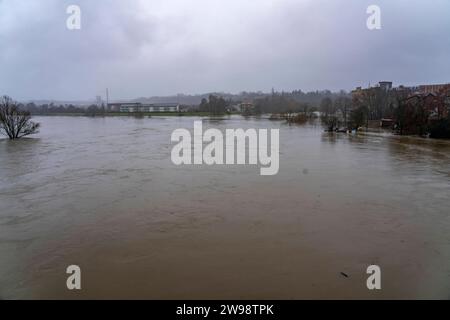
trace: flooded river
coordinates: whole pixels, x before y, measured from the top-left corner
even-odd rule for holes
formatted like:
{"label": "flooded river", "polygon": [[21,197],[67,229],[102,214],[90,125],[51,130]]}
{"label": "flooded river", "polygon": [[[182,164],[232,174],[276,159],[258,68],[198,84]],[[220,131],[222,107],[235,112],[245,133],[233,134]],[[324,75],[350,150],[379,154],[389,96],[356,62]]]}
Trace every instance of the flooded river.
{"label": "flooded river", "polygon": [[[174,166],[170,160],[172,130],[179,128],[193,128],[194,117],[143,118],[114,117],[102,118],[70,117],[39,117],[42,127],[40,134],[18,141],[0,140],[0,299],[27,298],[150,298],[167,299],[204,298],[215,299],[388,298],[450,298],[450,142],[393,136],[385,133],[328,135],[318,125],[288,126],[280,122],[235,117],[214,121],[204,119],[204,127],[227,128],[280,128],[280,168],[277,176],[260,176],[258,166]],[[82,269],[82,291],[69,291],[66,287],[66,267],[75,264]],[[382,290],[369,291],[366,286],[366,267],[373,264],[379,265],[382,272]]]}

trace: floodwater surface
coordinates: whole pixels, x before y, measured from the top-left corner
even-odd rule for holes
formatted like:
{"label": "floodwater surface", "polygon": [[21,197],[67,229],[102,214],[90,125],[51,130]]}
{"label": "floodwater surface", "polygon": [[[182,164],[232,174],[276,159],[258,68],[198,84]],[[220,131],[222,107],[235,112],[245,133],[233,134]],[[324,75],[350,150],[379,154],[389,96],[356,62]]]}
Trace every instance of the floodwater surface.
{"label": "floodwater surface", "polygon": [[[326,134],[319,125],[288,126],[280,122],[232,117],[220,120],[203,119],[204,127],[225,128],[280,128],[280,170],[276,176],[260,176],[258,166],[174,166],[170,160],[172,130],[179,128],[193,129],[194,117],[143,118],[121,117],[94,118],[78,117],[39,117],[42,127],[40,134],[17,141],[0,140],[0,299],[68,298],[234,299],[371,298],[450,298],[450,143],[411,137],[400,137],[380,132],[354,135]],[[82,269],[82,290],[68,291],[66,285],[66,267],[75,264]],[[379,264],[382,272],[382,290],[371,291],[366,288],[366,267]]]}

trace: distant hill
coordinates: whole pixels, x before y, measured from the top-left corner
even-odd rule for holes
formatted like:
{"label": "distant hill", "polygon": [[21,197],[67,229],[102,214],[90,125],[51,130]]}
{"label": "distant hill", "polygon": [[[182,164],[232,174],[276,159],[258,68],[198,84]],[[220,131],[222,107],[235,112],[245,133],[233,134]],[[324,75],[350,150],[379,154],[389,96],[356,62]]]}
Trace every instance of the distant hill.
{"label": "distant hill", "polygon": [[245,93],[235,94],[220,92],[213,92],[211,93],[207,93],[194,95],[190,95],[182,94],[170,96],[158,96],[146,98],[144,97],[133,99],[132,102],[151,103],[178,103],[184,105],[194,105],[196,106],[200,104],[202,99],[208,99],[209,95],[213,95],[222,96],[224,99],[229,100],[236,102],[247,101],[247,100],[251,101],[255,99],[265,97],[271,94],[261,92],[255,93]]}
{"label": "distant hill", "polygon": [[[230,100],[236,103],[243,102],[249,102],[271,96],[272,94],[281,95],[291,98],[299,102],[312,104],[317,106],[324,97],[335,97],[339,95],[348,94],[344,92],[332,92],[327,90],[308,92],[304,92],[300,90],[295,90],[290,92],[281,92],[265,93],[260,91],[258,92],[243,92],[236,94],[220,92],[216,92],[192,95],[182,94],[167,96],[142,97],[134,99],[110,99],[110,102],[130,102],[153,103],[178,103],[182,105],[197,106],[200,104],[202,99],[208,99],[210,94],[221,96],[226,100]],[[97,103],[94,99],[90,100],[67,101],[61,100],[36,100],[20,101],[26,103],[33,102],[38,105],[48,104],[61,105],[88,106]]]}

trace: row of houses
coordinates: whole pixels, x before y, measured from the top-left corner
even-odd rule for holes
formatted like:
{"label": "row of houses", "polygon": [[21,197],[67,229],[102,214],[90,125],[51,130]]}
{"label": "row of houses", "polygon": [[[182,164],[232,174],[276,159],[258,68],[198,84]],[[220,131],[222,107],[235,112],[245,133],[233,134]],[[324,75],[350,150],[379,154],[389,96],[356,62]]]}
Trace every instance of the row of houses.
{"label": "row of houses", "polygon": [[176,103],[171,103],[149,104],[145,104],[137,102],[135,103],[109,103],[108,108],[111,112],[134,113],[147,112],[145,113],[152,112],[180,112],[180,105]]}
{"label": "row of houses", "polygon": [[430,120],[437,120],[448,117],[450,113],[450,84],[439,84],[412,86],[408,87],[404,86],[393,87],[393,83],[389,81],[382,81],[376,86],[363,89],[359,87],[352,91],[352,96],[353,104],[357,106],[362,104],[377,105],[374,109],[382,113],[373,115],[377,119],[388,116],[384,113],[390,106],[393,100],[398,100],[408,106],[421,104],[428,113]]}
{"label": "row of houses", "polygon": [[375,89],[379,89],[385,91],[392,91],[390,90],[399,91],[407,91],[411,94],[425,94],[442,92],[450,89],[450,83],[442,84],[421,85],[415,86],[405,86],[401,85],[397,87],[393,87],[393,82],[389,81],[381,81],[375,86],[370,86],[364,89],[362,87],[358,87],[352,91],[352,94],[358,94],[365,91]]}

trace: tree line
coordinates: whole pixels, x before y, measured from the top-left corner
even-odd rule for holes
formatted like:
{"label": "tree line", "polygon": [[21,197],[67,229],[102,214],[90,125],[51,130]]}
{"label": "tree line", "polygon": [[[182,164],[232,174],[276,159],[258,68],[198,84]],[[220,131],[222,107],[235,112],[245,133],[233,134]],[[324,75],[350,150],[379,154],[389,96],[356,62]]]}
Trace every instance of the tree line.
{"label": "tree line", "polygon": [[106,113],[106,109],[104,105],[100,106],[92,104],[87,107],[76,106],[72,104],[62,105],[57,105],[52,103],[39,105],[32,102],[27,104],[22,103],[17,105],[23,110],[31,113],[29,114],[36,115],[40,115],[63,114],[83,114],[90,115],[101,114]]}
{"label": "tree line", "polygon": [[225,100],[222,96],[212,95],[213,94],[209,95],[208,99],[204,98],[202,100],[199,106],[198,107],[197,111],[202,112],[207,112],[211,114],[212,115],[222,115],[228,112],[228,108],[232,105],[232,101],[230,100]]}
{"label": "tree line", "polygon": [[320,104],[321,118],[323,124],[328,131],[344,130],[342,131],[353,130],[364,127],[369,127],[369,122],[374,122],[380,125],[383,120],[387,122],[389,127],[400,135],[413,134],[424,136],[428,135],[434,138],[450,138],[450,121],[449,117],[450,101],[446,95],[440,94],[413,94],[409,91],[405,89],[385,90],[379,87],[375,87],[356,92],[351,99],[347,96],[341,96],[334,99],[328,97],[323,99]]}

